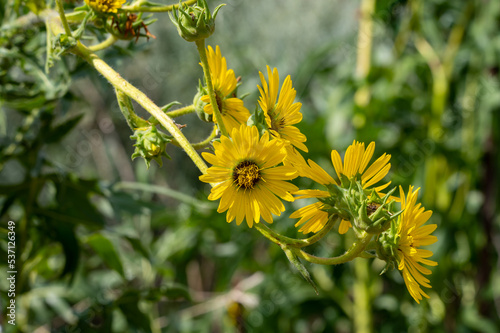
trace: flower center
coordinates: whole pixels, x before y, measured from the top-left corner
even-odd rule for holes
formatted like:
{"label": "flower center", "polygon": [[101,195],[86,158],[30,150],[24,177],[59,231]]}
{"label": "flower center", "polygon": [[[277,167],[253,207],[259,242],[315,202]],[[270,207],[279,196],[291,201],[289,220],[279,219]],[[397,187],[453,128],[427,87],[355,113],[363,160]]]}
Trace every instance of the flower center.
{"label": "flower center", "polygon": [[254,162],[250,161],[242,161],[234,168],[233,173],[233,179],[236,183],[238,187],[242,187],[245,189],[253,189],[254,185],[261,179],[259,168]]}
{"label": "flower center", "polygon": [[276,131],[278,132],[284,127],[285,123],[285,119],[281,117],[275,117],[277,118],[272,118],[271,123],[271,128]]}
{"label": "flower center", "polygon": [[218,91],[215,91],[215,97],[218,108],[222,116],[223,114],[224,116],[223,107],[223,100]]}

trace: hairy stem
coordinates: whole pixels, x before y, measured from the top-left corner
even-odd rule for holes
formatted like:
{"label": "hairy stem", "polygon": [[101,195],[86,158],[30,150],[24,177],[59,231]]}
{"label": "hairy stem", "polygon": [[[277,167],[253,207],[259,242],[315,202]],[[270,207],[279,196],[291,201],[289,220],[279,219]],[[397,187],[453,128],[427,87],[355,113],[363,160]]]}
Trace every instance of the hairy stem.
{"label": "hairy stem", "polygon": [[351,247],[347,252],[340,256],[331,258],[326,258],[314,256],[307,253],[302,250],[298,249],[293,249],[296,255],[303,259],[313,263],[325,265],[335,265],[345,263],[352,260],[357,257],[360,253],[364,251],[367,245],[370,241],[372,237],[369,233],[363,232],[362,238],[358,239]]}
{"label": "hairy stem", "polygon": [[216,137],[217,133],[217,126],[215,125],[210,135],[204,140],[200,142],[192,144],[193,148],[196,149],[201,149],[205,147]]}
{"label": "hairy stem", "polygon": [[66,34],[66,35],[71,37],[72,35],[69,25],[67,21],[62,2],[62,0],[56,0],[56,4],[63,27]]}
{"label": "hairy stem", "polygon": [[333,227],[340,219],[340,218],[336,216],[331,216],[324,227],[319,232],[312,236],[308,238],[304,239],[297,239],[284,236],[276,232],[269,228],[265,225],[261,223],[255,224],[255,228],[263,235],[270,240],[275,243],[282,246],[284,245],[296,248],[299,248],[311,245],[315,243],[324,237]]}
{"label": "hairy stem", "polygon": [[91,65],[109,81],[116,89],[121,91],[133,99],[161,123],[166,130],[171,134],[188,155],[203,174],[206,173],[207,167],[205,163],[170,117],[169,117],[154,103],[141,91],[125,80],[106,63],[82,44],[79,42],[77,46],[72,52],[86,60]]}
{"label": "hairy stem", "polygon": [[211,78],[209,66],[205,48],[205,43],[204,39],[196,41],[196,45],[199,53],[201,62],[203,69],[208,92],[216,121],[221,131],[222,135],[228,136],[228,133],[223,122],[222,118],[216,98]]}
{"label": "hairy stem", "polygon": [[174,118],[187,114],[191,113],[195,111],[194,105],[188,105],[190,106],[186,106],[166,113],[169,117]]}
{"label": "hairy stem", "polygon": [[95,45],[89,46],[88,49],[93,52],[97,51],[102,50],[112,45],[118,41],[118,40],[114,35],[110,35],[107,39]]}

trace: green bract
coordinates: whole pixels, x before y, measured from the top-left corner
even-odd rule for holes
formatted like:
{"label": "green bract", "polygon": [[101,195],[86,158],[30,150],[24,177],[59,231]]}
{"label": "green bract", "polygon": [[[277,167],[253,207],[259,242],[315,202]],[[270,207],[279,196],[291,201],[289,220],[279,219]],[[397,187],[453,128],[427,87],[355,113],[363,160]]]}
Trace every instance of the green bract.
{"label": "green bract", "polygon": [[144,127],[136,129],[134,135],[129,138],[133,139],[137,141],[134,145],[136,147],[134,152],[131,157],[134,159],[139,156],[144,158],[147,166],[149,168],[151,160],[155,160],[162,167],[162,161],[161,156],[165,156],[169,159],[171,159],[169,155],[165,152],[166,144],[171,141],[171,137],[162,132],[158,131],[154,125],[145,128]]}
{"label": "green bract", "polygon": [[391,221],[398,217],[401,211],[392,214],[394,201],[390,198],[395,188],[381,198],[374,190],[366,191],[362,186],[360,181],[351,182],[344,176],[341,177],[342,187],[334,184],[327,186],[331,196],[328,198],[318,198],[322,202],[329,205],[331,208],[327,209],[330,215],[336,214],[345,220],[349,220],[353,225],[356,231],[365,231],[371,234],[379,234],[388,228]]}
{"label": "green bract", "polygon": [[202,96],[207,95],[206,88],[202,87],[201,82],[199,84],[198,91],[193,100],[193,103],[195,111],[200,120],[204,121],[205,122],[213,122],[213,115],[209,114],[204,111],[204,107],[208,104],[204,102],[201,99]]}
{"label": "green bract", "polygon": [[192,42],[208,38],[214,32],[215,26],[215,19],[219,10],[224,4],[218,5],[214,11],[213,17],[210,13],[206,0],[198,0],[196,5],[190,7],[180,2],[178,8],[179,14],[175,10],[168,14],[172,22],[176,25],[179,35],[186,40]]}

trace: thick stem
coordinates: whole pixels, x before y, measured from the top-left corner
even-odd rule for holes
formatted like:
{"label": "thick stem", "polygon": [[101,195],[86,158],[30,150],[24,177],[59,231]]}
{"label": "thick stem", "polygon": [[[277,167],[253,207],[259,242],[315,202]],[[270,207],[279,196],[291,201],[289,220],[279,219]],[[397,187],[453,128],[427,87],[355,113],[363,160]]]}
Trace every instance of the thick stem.
{"label": "thick stem", "polygon": [[344,263],[352,260],[357,257],[360,253],[364,251],[367,245],[371,241],[372,235],[363,232],[362,238],[357,240],[351,247],[347,252],[340,256],[331,258],[326,258],[314,256],[307,253],[302,250],[298,249],[293,249],[297,256],[312,263],[320,264],[325,265],[335,265]]}
{"label": "thick stem", "polygon": [[373,15],[374,13],[376,0],[362,0],[360,11],[360,19],[358,35],[357,48],[356,77],[360,82],[364,82],[357,90],[354,96],[354,101],[357,106],[366,107],[370,101],[371,95],[370,86],[365,81],[369,73],[371,66],[372,45],[373,39]]}
{"label": "thick stem", "polygon": [[193,161],[202,173],[206,174],[207,166],[192,146],[170,117],[169,117],[154,103],[141,91],[132,85],[124,79],[100,58],[79,42],[76,48],[72,52],[86,60],[91,65],[109,81],[116,89],[121,91],[133,99],[161,123],[164,127],[175,139]]}
{"label": "thick stem", "polygon": [[199,53],[201,62],[203,69],[208,92],[214,115],[221,132],[223,136],[228,136],[228,133],[225,127],[219,108],[214,90],[213,85],[211,78],[209,66],[205,48],[205,43],[204,39],[196,41],[196,45]]}
{"label": "thick stem", "polygon": [[354,261],[354,270],[356,278],[354,284],[353,290],[354,298],[354,317],[353,315],[355,331],[361,333],[368,333],[372,332],[371,298],[369,286],[370,278],[368,263],[366,260],[358,259]]}
{"label": "thick stem", "polygon": [[255,224],[255,227],[260,233],[273,242],[279,245],[284,246],[284,245],[296,248],[300,248],[311,245],[315,243],[324,237],[333,227],[340,219],[340,218],[336,216],[331,216],[324,227],[319,232],[312,236],[308,238],[304,239],[297,239],[284,236],[276,232],[269,228],[265,225],[261,223]]}

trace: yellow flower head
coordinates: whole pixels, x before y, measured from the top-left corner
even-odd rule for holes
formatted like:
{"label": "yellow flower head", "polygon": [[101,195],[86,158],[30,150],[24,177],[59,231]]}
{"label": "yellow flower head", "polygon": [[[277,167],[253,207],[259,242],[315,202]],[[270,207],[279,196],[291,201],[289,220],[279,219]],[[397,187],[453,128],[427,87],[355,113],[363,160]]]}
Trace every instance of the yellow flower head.
{"label": "yellow flower head", "polygon": [[277,166],[286,158],[286,153],[283,147],[283,143],[278,140],[270,140],[267,131],[261,138],[255,126],[249,127],[242,125],[238,128],[234,128],[231,133],[231,138],[223,136],[220,142],[214,142],[215,155],[208,153],[201,153],[205,160],[212,164],[205,175],[200,176],[200,181],[217,184],[212,188],[209,200],[221,200],[217,211],[221,213],[227,211],[226,219],[229,224],[235,219],[238,226],[245,218],[249,227],[252,227],[254,222],[259,223],[261,216],[268,224],[273,222],[272,213],[279,216],[285,209],[283,204],[278,197],[288,201],[294,201],[293,196],[289,193],[299,190],[296,186],[286,181],[297,177],[295,168],[284,166]]}
{"label": "yellow flower head", "polygon": [[[207,51],[207,56],[210,70],[210,74],[214,89],[219,110],[228,133],[231,133],[234,128],[239,128],[241,124],[245,124],[250,116],[250,112],[245,108],[242,100],[230,95],[236,90],[237,82],[233,69],[228,70],[225,57],[222,57],[219,46],[216,46],[216,50],[214,51],[211,46],[208,46]],[[205,95],[200,98],[201,100],[206,103],[204,110],[207,114],[213,114],[213,108],[211,104],[209,95]]]}
{"label": "yellow flower head", "polygon": [[430,298],[421,288],[422,285],[427,288],[431,288],[430,281],[423,275],[428,275],[432,272],[427,268],[421,265],[436,266],[437,262],[426,259],[433,255],[432,251],[418,248],[418,247],[434,244],[437,240],[436,236],[430,234],[437,228],[437,224],[428,225],[424,225],[432,215],[432,211],[426,211],[420,204],[416,204],[417,197],[419,188],[415,192],[411,185],[405,200],[405,193],[400,185],[400,192],[401,208],[405,210],[398,218],[398,227],[397,236],[399,239],[397,250],[397,254],[398,268],[402,273],[403,278],[409,292],[418,304],[423,297]]}
{"label": "yellow flower head", "polygon": [[122,5],[127,1],[125,0],[85,0],[86,3],[93,9],[99,12],[106,13],[117,13],[117,10],[122,7]]}
{"label": "yellow flower head", "polygon": [[297,127],[293,126],[302,120],[302,115],[300,111],[302,104],[293,102],[296,96],[296,91],[292,86],[292,82],[290,76],[286,77],[280,92],[278,100],[279,80],[279,76],[278,71],[275,67],[272,72],[268,65],[267,71],[269,82],[269,86],[263,74],[259,71],[262,87],[258,86],[261,95],[258,102],[265,115],[268,128],[272,135],[277,138],[281,138],[300,150],[307,152],[308,150],[304,143],[307,140],[305,135],[301,133]]}
{"label": "yellow flower head", "polygon": [[[327,186],[331,184],[340,184],[343,175],[350,180],[361,180],[364,189],[367,189],[374,185],[384,178],[389,171],[391,165],[389,162],[391,156],[385,153],[369,166],[368,166],[375,149],[375,143],[371,142],[365,150],[365,143],[354,141],[347,149],[345,154],[343,164],[339,153],[333,149],[331,153],[331,160],[339,181],[338,183],[328,173],[312,160],[308,160],[308,164],[301,171],[302,174],[320,184]],[[294,226],[304,225],[298,230],[305,233],[316,232],[322,229],[328,219],[328,214],[323,210],[328,208],[328,205],[319,202],[299,209],[289,217],[301,219]],[[308,198],[325,198],[330,197],[329,191],[311,190],[302,190],[295,193],[301,195],[295,199]],[[348,220],[342,220],[339,227],[339,233],[342,234],[346,233],[352,225]],[[378,193],[389,186],[390,182],[374,188]]]}

